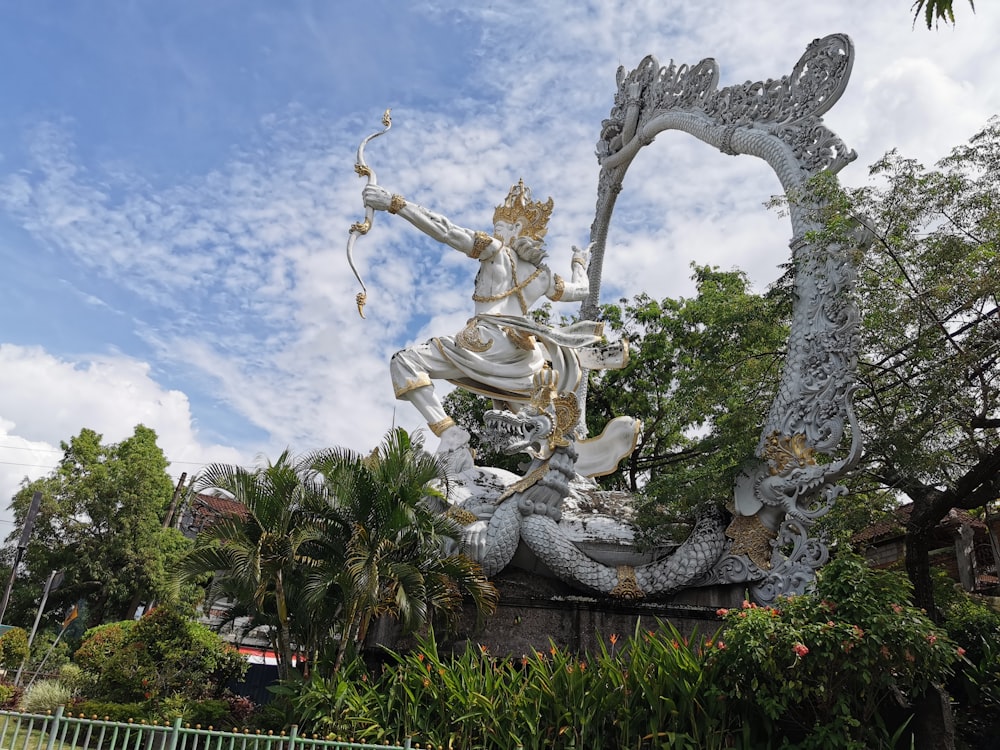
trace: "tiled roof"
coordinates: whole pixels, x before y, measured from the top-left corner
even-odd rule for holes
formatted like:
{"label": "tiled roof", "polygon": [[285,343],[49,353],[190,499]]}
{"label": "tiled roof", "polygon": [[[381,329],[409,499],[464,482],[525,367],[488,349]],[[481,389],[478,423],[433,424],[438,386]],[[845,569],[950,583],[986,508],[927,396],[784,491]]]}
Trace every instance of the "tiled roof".
{"label": "tiled roof", "polygon": [[[913,510],[913,504],[909,503],[896,509],[888,516],[852,537],[852,542],[874,542],[905,534],[905,527]],[[938,524],[938,528],[947,528],[960,524],[966,524],[976,528],[986,528],[986,524],[979,518],[972,515],[966,510],[954,508]]]}
{"label": "tiled roof", "polygon": [[182,531],[193,536],[217,519],[222,517],[233,516],[240,518],[246,518],[247,510],[243,504],[225,497],[209,495],[199,493],[193,496],[181,522]]}

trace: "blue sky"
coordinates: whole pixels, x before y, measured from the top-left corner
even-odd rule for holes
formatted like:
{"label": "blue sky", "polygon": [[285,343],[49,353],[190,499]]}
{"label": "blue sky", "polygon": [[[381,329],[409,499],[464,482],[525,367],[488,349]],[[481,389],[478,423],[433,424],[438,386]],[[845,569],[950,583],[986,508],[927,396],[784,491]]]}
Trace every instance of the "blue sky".
{"label": "blue sky", "polygon": [[[828,3],[746,0],[698,4],[668,0],[522,3],[258,1],[0,2],[0,496],[3,506],[23,477],[40,477],[59,459],[59,443],[87,426],[120,441],[139,421],[157,430],[175,476],[215,460],[251,464],[256,457],[338,444],[368,451],[392,424],[420,427],[415,411],[393,400],[386,365],[391,352],[411,341],[458,330],[469,314],[474,263],[420,236],[405,223],[381,214],[355,254],[369,289],[367,320],[358,319],[352,302],[357,286],[344,257],[348,226],[363,215],[353,152],[391,106],[394,129],[368,146],[368,160],[385,186],[472,228],[489,228],[493,207],[518,178],[557,203],[547,239],[553,269],[569,269],[570,245],[586,243],[595,203],[598,166],[593,153],[601,122],[612,106],[617,65],[633,68],[646,54],[688,63],[715,56],[723,85],[786,75],[812,39],[834,32],[850,33],[858,50],[852,81],[826,121],[860,156],[840,177],[850,185],[866,181],[866,166],[890,148],[932,163],[1000,112],[1000,85],[994,72],[1000,13],[984,4],[975,15],[958,2],[958,26],[931,32],[912,26],[908,0]],[[786,258],[789,226],[762,204],[780,188],[764,162],[726,157],[679,133],[667,133],[633,165],[616,211],[607,253],[603,300],[645,291],[656,296],[688,294],[690,261],[745,268],[762,288]],[[12,528],[0,512],[0,534]]]}

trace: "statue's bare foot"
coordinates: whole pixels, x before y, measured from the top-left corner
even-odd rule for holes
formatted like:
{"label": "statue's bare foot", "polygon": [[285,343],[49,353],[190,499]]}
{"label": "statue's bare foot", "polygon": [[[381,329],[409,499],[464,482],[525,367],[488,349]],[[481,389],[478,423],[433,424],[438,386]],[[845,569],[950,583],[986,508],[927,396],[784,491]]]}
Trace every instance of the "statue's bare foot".
{"label": "statue's bare foot", "polygon": [[437,451],[437,455],[445,464],[450,473],[459,474],[474,467],[474,461],[469,444],[470,440],[470,435],[468,431],[457,425],[450,427],[442,433]]}

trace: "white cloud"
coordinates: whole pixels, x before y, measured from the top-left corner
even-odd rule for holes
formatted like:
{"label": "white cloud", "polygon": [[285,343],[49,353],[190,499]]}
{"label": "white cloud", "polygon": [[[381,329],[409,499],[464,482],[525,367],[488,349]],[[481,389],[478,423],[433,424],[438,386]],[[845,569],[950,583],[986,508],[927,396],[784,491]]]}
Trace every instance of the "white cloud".
{"label": "white cloud", "polygon": [[[239,449],[205,444],[197,429],[210,417],[192,411],[192,402],[220,401],[266,435],[261,450],[345,445],[366,451],[392,423],[419,426],[414,409],[393,400],[386,366],[392,351],[410,341],[457,330],[468,316],[474,264],[436,244],[396,217],[379,214],[372,232],[356,242],[355,259],[370,292],[366,321],[358,318],[352,301],[358,288],[344,257],[348,226],[361,217],[360,181],[351,169],[358,141],[379,126],[377,113],[347,100],[348,109],[320,112],[293,104],[260,117],[252,139],[240,141],[208,167],[167,178],[141,172],[105,143],[106,162],[89,158],[81,130],[70,118],[35,125],[28,136],[30,159],[21,170],[0,176],[0,213],[70,265],[88,270],[103,283],[90,289],[74,278],[74,293],[132,317],[134,330],[151,351],[149,363],[115,353],[128,348],[116,339],[86,358],[4,345],[0,415],[12,446],[56,445],[86,425],[119,440],[141,420],[158,431],[173,460],[248,459]],[[547,240],[553,269],[568,269],[571,244],[586,243],[594,210],[598,172],[593,144],[613,102],[616,66],[634,67],[647,54],[688,64],[713,55],[721,66],[722,85],[787,75],[811,39],[842,30],[852,35],[858,52],[852,83],[825,120],[862,156],[841,177],[852,185],[865,181],[864,167],[893,145],[931,162],[967,137],[1000,107],[1000,91],[989,66],[1000,14],[985,7],[946,32],[911,31],[907,5],[726,2],[707,13],[704,5],[657,0],[477,6],[455,1],[422,5],[420,10],[477,38],[476,56],[451,63],[451,77],[422,98],[418,86],[394,112],[393,130],[370,144],[366,153],[382,184],[471,228],[488,228],[493,207],[520,176],[542,198],[552,195],[556,206]],[[632,166],[613,218],[604,277],[603,300],[645,291],[655,296],[691,294],[690,261],[748,269],[759,289],[775,277],[788,252],[790,228],[761,205],[780,188],[764,162],[723,156],[682,133],[664,133]],[[314,43],[337,33],[330,14],[308,17],[311,36],[297,50],[286,26],[275,25],[272,58],[316,65],[345,80],[337,45]],[[183,69],[220,112],[229,99],[205,70]],[[376,28],[364,42],[381,51],[377,69],[392,70],[391,48],[379,45]],[[393,85],[405,85],[428,72],[395,68]],[[181,381],[198,384],[201,399],[162,386]],[[179,45],[172,59],[194,66]],[[438,62],[450,51],[433,50]]]}
{"label": "white cloud", "polygon": [[152,378],[150,365],[125,356],[86,356],[73,360],[54,357],[39,347],[23,347],[4,343],[0,348],[0,500],[3,504],[0,518],[8,519],[6,504],[25,477],[36,479],[49,473],[61,457],[60,442],[68,440],[85,427],[101,433],[106,442],[118,442],[132,434],[135,425],[141,423],[157,432],[159,445],[172,464],[169,470],[176,478],[183,472],[193,473],[203,464],[215,461],[247,463],[254,457],[251,450],[202,442],[187,397],[179,391],[165,389]]}

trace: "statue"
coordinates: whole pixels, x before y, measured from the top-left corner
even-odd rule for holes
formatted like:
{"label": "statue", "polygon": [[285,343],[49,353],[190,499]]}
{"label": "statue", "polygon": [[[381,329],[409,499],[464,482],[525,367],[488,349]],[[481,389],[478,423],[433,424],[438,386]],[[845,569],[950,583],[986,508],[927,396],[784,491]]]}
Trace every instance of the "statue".
{"label": "statue", "polygon": [[[444,380],[493,399],[494,403],[514,410],[531,399],[533,377],[545,367],[556,373],[561,387],[575,391],[586,369],[623,366],[628,352],[624,346],[602,346],[602,323],[584,320],[565,327],[548,326],[528,318],[529,309],[544,296],[554,302],[582,301],[589,292],[588,266],[589,250],[574,247],[568,281],[548,268],[543,243],[554,201],[534,201],[522,180],[512,187],[505,201],[495,209],[493,235],[456,226],[446,218],[377,185],[368,185],[363,192],[365,206],[400,216],[431,237],[480,262],[472,296],[475,313],[463,330],[453,335],[440,336],[397,352],[390,361],[390,373],[396,398],[412,403],[441,441],[439,451],[456,473],[472,465],[468,432],[446,414],[432,381]],[[634,432],[628,450],[634,445]]]}
{"label": "statue", "polygon": [[[474,290],[475,313],[462,331],[401,350],[389,366],[396,396],[413,404],[441,439],[441,453],[453,474],[446,511],[466,526],[468,549],[489,574],[498,573],[525,547],[535,556],[532,565],[587,593],[629,599],[673,593],[686,587],[721,586],[764,604],[805,591],[828,556],[827,545],[810,530],[846,490],[839,482],[862,456],[860,433],[852,407],[859,316],[851,297],[857,257],[871,239],[860,234],[845,246],[822,243],[819,198],[810,198],[809,181],[821,172],[835,174],[857,156],[821,120],[845,90],[853,62],[853,46],[847,36],[836,34],[813,41],[788,76],[718,88],[719,68],[711,58],[692,66],[662,65],[650,55],[631,71],[619,70],[614,104],[596,145],[600,171],[596,213],[587,250],[574,249],[569,280],[562,279],[545,265],[542,244],[553,201],[536,202],[520,181],[494,213],[494,235],[465,229],[378,186],[359,149],[359,174],[370,177],[363,194],[369,215],[351,233],[367,232],[374,209],[400,215],[420,230],[481,263]],[[702,511],[687,540],[669,554],[639,560],[626,522],[611,554],[574,536],[566,511],[597,492],[585,478],[612,471],[634,448],[641,425],[632,417],[615,417],[597,438],[584,439],[581,427],[586,370],[624,366],[627,344],[604,345],[597,315],[603,253],[614,205],[631,161],[664,130],[682,130],[729,155],[748,154],[764,159],[774,170],[790,199],[795,293],[787,356],[775,399],[764,418],[759,444],[734,483],[732,494]],[[468,448],[469,436],[445,412],[432,386],[438,378],[493,398],[495,408],[485,415],[486,431],[511,452],[526,452],[533,459],[523,476],[475,464]],[[563,328],[532,321],[528,310],[544,296],[553,301],[583,301],[579,322]]]}

